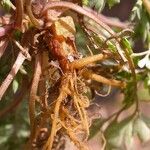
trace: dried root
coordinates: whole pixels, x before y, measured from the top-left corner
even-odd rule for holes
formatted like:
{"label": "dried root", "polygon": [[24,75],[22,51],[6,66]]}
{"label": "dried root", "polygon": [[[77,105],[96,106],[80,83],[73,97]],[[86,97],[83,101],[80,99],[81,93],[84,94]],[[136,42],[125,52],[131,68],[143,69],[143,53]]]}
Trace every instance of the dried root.
{"label": "dried root", "polygon": [[[87,139],[87,138],[89,134],[89,126],[85,108],[86,108],[89,106],[89,102],[88,98],[81,95],[75,88],[75,84],[74,80],[76,80],[73,75],[73,74],[68,73],[70,74],[65,74],[64,77],[62,77],[60,86],[59,91],[59,95],[56,101],[52,105],[51,107],[54,108],[53,113],[49,115],[51,122],[52,122],[50,135],[44,147],[45,150],[48,149],[52,149],[54,140],[56,135],[60,130],[60,129],[70,137],[71,139],[78,147],[83,149],[83,146],[85,150],[85,148],[84,144],[80,141],[84,140],[81,138]],[[82,133],[86,134],[84,136],[86,137],[79,137],[80,135],[78,134]],[[80,138],[83,140],[78,140]],[[71,106],[70,104],[71,102]]]}

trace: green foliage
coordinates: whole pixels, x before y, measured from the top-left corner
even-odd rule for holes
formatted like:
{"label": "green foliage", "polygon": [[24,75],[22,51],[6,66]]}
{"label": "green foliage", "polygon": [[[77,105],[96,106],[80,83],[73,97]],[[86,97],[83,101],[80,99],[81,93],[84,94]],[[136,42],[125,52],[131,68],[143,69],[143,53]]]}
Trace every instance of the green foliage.
{"label": "green foliage", "polygon": [[84,5],[88,5],[89,1],[90,0],[82,0],[82,4]]}
{"label": "green foliage", "polygon": [[20,40],[22,35],[21,31],[17,30],[16,29],[13,33],[13,35],[16,40]]}
{"label": "green foliage", "polygon": [[143,122],[145,121],[141,118],[137,118],[134,123],[134,132],[137,136],[138,134],[138,136],[142,142],[146,142],[150,140],[150,129],[146,123],[147,122]]}
{"label": "green foliage", "polygon": [[139,59],[138,66],[141,68],[147,67],[145,68],[150,69],[150,59],[149,54],[147,55],[143,58],[140,60]]}
{"label": "green foliage", "polygon": [[132,53],[133,53],[131,44],[128,39],[124,37],[125,38],[122,38],[121,42],[124,49],[125,47],[128,51],[130,56]]}
{"label": "green foliage", "polygon": [[92,124],[90,128],[90,134],[89,139],[93,138],[100,130],[101,127],[105,121],[106,120],[100,119],[96,119],[92,121]]}
{"label": "green foliage", "polygon": [[146,142],[150,140],[150,130],[149,126],[150,124],[149,119],[142,115],[138,116],[132,117],[134,116],[132,116],[128,118],[123,120],[120,122],[114,121],[110,124],[109,125],[106,130],[104,134],[106,139],[107,139],[106,149],[110,150],[115,149],[123,149],[124,146],[130,148],[128,149],[132,149],[133,147],[133,138],[135,135],[139,137],[142,142]]}
{"label": "green foliage", "polygon": [[106,130],[104,134],[106,139],[107,139],[107,144],[106,149],[121,148],[121,146],[126,145],[130,148],[131,145],[133,141],[132,137],[133,135],[133,118],[131,117],[128,118],[118,123],[117,121],[114,121],[110,124],[109,125]]}
{"label": "green foliage", "polygon": [[145,45],[147,42],[147,48],[150,42],[150,17],[148,13],[145,9],[143,5],[142,4],[142,0],[138,0],[134,7],[133,6],[131,17],[131,21],[132,21],[136,22],[135,35],[136,37],[140,37],[140,35],[145,43],[146,41]]}
{"label": "green foliage", "polygon": [[1,0],[1,2],[0,3],[3,8],[8,12],[10,11],[11,7],[11,1],[9,0]]}
{"label": "green foliage", "polygon": [[117,51],[115,46],[113,46],[115,45],[110,42],[108,42],[108,48],[110,51],[115,53]]}
{"label": "green foliage", "polygon": [[107,2],[109,6],[109,8],[113,7],[114,5],[120,3],[120,0],[107,0]]}
{"label": "green foliage", "polygon": [[105,5],[106,1],[107,0],[89,0],[89,5],[88,6],[92,8],[95,8],[93,9],[99,12],[101,12],[103,9]]}
{"label": "green foliage", "polygon": [[132,21],[137,18],[139,21],[141,19],[142,5],[142,1],[141,0],[137,0],[136,4],[135,5],[132,10],[131,19]]}
{"label": "green foliage", "polygon": [[14,80],[12,84],[12,88],[14,93],[18,90],[19,84],[17,80]]}
{"label": "green foliage", "polygon": [[135,88],[134,83],[133,81],[129,81],[128,83],[127,81],[127,87],[124,92],[124,101],[123,102],[126,108],[130,107],[135,101],[136,100],[135,97],[136,92]]}
{"label": "green foliage", "polygon": [[[25,98],[25,101],[21,104],[19,108],[17,106],[17,110],[15,110],[10,114],[9,114],[6,116],[1,118],[0,121],[0,149],[9,150],[18,150],[23,148],[23,143],[26,143],[29,135],[29,122],[28,117],[27,102]],[[8,103],[7,101],[7,105],[5,106],[2,103],[0,106],[1,106],[0,108],[1,110],[5,108],[3,107],[7,107],[7,106],[10,102],[10,98]],[[6,101],[5,102],[6,104]]]}
{"label": "green foliage", "polygon": [[92,8],[98,12],[101,12],[104,8],[106,4],[107,3],[109,7],[110,8],[119,3],[120,3],[120,0],[83,0],[83,4],[88,6]]}
{"label": "green foliage", "polygon": [[79,51],[81,51],[82,54],[86,56],[87,54],[88,56],[88,51],[86,45],[87,43],[86,34],[85,34],[83,29],[78,25],[76,27],[77,31],[76,35],[75,39],[76,37],[76,45]]}

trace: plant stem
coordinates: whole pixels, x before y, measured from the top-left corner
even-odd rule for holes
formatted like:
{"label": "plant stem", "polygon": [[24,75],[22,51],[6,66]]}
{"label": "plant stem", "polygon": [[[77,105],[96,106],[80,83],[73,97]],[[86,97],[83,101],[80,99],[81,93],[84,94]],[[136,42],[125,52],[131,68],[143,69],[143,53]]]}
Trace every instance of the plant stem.
{"label": "plant stem", "polygon": [[82,68],[87,65],[94,62],[103,60],[107,58],[108,58],[108,56],[103,54],[99,54],[91,56],[90,56],[77,60],[74,61],[70,63],[70,67],[74,69],[78,69]]}
{"label": "plant stem", "polygon": [[8,45],[8,43],[9,43],[7,38],[6,38],[0,41],[0,59],[2,57]]}
{"label": "plant stem", "polygon": [[21,86],[17,92],[16,92],[12,101],[12,103],[10,103],[7,107],[2,109],[0,112],[0,118],[8,114],[9,113],[10,113],[16,109],[16,107],[20,104],[23,99],[23,98],[25,95],[30,85],[30,84],[26,76],[24,76],[23,79],[22,85]]}
{"label": "plant stem", "polygon": [[127,29],[128,28],[130,24],[128,23],[122,22],[117,20],[113,20],[116,18],[108,17],[107,17],[101,14],[96,12],[91,9],[88,7],[84,6],[84,10],[85,9],[90,12],[92,10],[92,14],[93,13],[98,16],[101,21],[108,25],[113,27],[117,27],[123,29]]}
{"label": "plant stem", "polygon": [[31,141],[32,139],[34,134],[33,130],[34,131],[35,114],[35,102],[37,94],[38,86],[40,78],[41,72],[41,59],[40,54],[38,54],[36,55],[35,66],[35,71],[33,77],[32,84],[30,92],[29,105],[29,113],[31,128]]}
{"label": "plant stem", "polygon": [[128,49],[126,48],[125,47],[124,51],[128,61],[130,69],[132,74],[133,80],[134,91],[132,92],[136,93],[134,95],[134,99],[136,102],[136,111],[138,111],[139,107],[139,103],[137,93],[137,82],[135,68],[134,63],[131,57],[130,56],[129,52],[128,54]]}
{"label": "plant stem", "polygon": [[77,12],[90,18],[93,20],[106,30],[110,35],[114,35],[115,34],[113,30],[108,26],[101,21],[98,16],[93,13],[94,12],[93,10],[89,11],[88,11],[85,9],[77,5],[70,2],[63,2],[65,1],[61,2],[62,1],[58,2],[48,2],[45,6],[42,12],[43,15],[47,10],[48,9],[58,7],[64,7],[69,8]]}
{"label": "plant stem", "polygon": [[112,79],[108,79],[100,75],[98,75],[86,70],[87,71],[83,71],[82,75],[86,78],[97,81],[98,82],[99,82],[113,86],[124,88],[125,87],[125,83],[117,80]]}
{"label": "plant stem", "polygon": [[26,5],[27,13],[32,23],[38,28],[40,28],[41,24],[40,23],[34,16],[32,12],[31,5],[31,0],[27,0],[25,1]]}
{"label": "plant stem", "polygon": [[20,29],[22,25],[23,15],[24,15],[23,12],[24,14],[23,0],[16,0],[16,16],[15,27]]}
{"label": "plant stem", "polygon": [[0,87],[0,100],[1,100],[8,87],[13,80],[15,76],[19,70],[21,66],[26,58],[22,53],[21,51],[18,55],[18,56],[13,66],[12,67],[11,71],[9,73],[6,78],[3,82]]}
{"label": "plant stem", "polygon": [[31,61],[31,58],[30,54],[29,54],[27,49],[23,48],[18,41],[14,40],[13,41],[16,45],[21,51],[24,56],[25,56],[27,60]]}

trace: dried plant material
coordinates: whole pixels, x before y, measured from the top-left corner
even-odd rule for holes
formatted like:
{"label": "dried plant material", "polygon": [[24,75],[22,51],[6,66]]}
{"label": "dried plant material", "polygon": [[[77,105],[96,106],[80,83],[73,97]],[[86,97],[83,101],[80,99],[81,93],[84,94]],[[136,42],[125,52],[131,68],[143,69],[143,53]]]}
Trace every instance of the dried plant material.
{"label": "dried plant material", "polygon": [[[86,144],[85,144],[90,134],[89,129],[91,125],[93,117],[89,118],[88,109],[95,94],[103,96],[109,95],[112,87],[116,87],[122,90],[128,86],[122,78],[120,80],[118,73],[120,73],[125,65],[129,65],[131,72],[132,80],[134,85],[132,89],[136,91],[137,85],[134,62],[131,58],[127,48],[123,48],[122,41],[122,37],[126,35],[120,33],[123,36],[119,36],[111,28],[101,21],[100,16],[93,12],[93,10],[82,7],[71,2],[59,1],[35,1],[34,7],[32,7],[32,0],[22,1],[16,0],[16,20],[11,24],[0,28],[0,32],[1,36],[10,36],[12,40],[20,50],[16,60],[14,63],[10,72],[0,87],[0,100],[25,60],[31,60],[26,62],[31,67],[32,83],[30,90],[29,101],[29,113],[31,129],[31,134],[26,149],[39,149],[48,150],[64,148],[66,136],[80,150],[87,150],[88,148]],[[100,35],[91,24],[92,28],[87,28],[86,20],[81,17],[74,14],[70,14],[67,16],[60,17],[61,14],[69,9],[75,11],[75,12],[88,18],[97,25],[101,26],[100,30],[106,31],[108,36]],[[84,29],[83,31],[86,37],[85,47],[76,47],[76,36],[78,29],[78,24]],[[9,42],[2,41],[0,47],[0,56],[2,56],[8,43]],[[121,112],[128,106],[124,106],[120,111],[112,115],[116,120]],[[105,95],[100,94],[105,85],[109,86],[108,91]],[[82,51],[84,49],[90,53],[90,56]],[[31,8],[35,8],[38,7],[34,12]],[[10,32],[6,32],[12,29],[16,29]],[[59,143],[58,139],[64,139]],[[137,99],[136,95],[133,99]],[[101,116],[99,112],[97,116]],[[137,103],[137,110],[138,108],[138,100]],[[76,20],[77,24],[73,21]]]}
{"label": "dried plant material", "polygon": [[75,38],[74,37],[76,31],[75,26],[73,20],[70,16],[66,16],[68,17],[62,17],[58,19],[58,20],[54,22],[52,26],[54,26],[53,29],[56,36],[63,36],[65,38],[69,38],[67,37],[71,38]]}

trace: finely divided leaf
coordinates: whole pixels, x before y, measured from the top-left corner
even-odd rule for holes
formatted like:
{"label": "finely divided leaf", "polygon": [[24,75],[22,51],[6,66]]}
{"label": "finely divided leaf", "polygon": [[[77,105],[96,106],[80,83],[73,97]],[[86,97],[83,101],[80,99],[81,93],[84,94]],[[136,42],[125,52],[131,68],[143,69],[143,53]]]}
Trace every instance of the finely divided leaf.
{"label": "finely divided leaf", "polygon": [[132,144],[133,128],[133,122],[131,117],[128,118],[120,122],[119,123],[115,121],[111,123],[108,127],[105,132],[105,137],[107,140],[107,147],[116,148],[120,148],[124,143],[124,145],[128,145],[129,148]]}
{"label": "finely divided leaf", "polygon": [[134,131],[139,137],[142,142],[148,142],[146,141],[150,140],[150,129],[146,124],[141,118],[138,118],[134,123]]}

